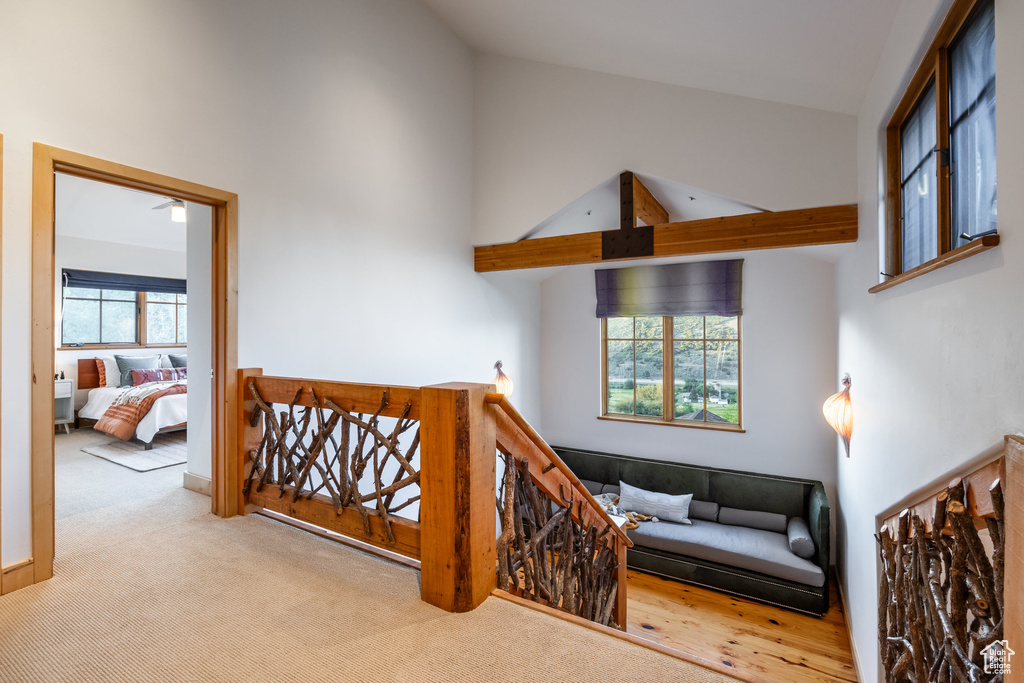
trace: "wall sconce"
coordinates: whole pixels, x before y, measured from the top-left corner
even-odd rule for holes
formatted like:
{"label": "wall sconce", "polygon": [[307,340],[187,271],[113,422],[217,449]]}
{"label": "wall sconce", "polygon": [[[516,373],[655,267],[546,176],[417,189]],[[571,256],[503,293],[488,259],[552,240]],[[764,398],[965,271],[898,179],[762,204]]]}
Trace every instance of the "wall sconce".
{"label": "wall sconce", "polygon": [[843,376],[842,382],[844,389],[826,400],[823,405],[822,410],[825,418],[828,423],[842,439],[846,450],[847,458],[850,454],[850,439],[852,432],[852,405],[850,395],[851,379],[848,373]]}
{"label": "wall sconce", "polygon": [[513,381],[502,371],[502,361],[498,360],[494,365],[496,372],[495,383],[497,392],[500,393],[507,398],[512,395],[514,387]]}

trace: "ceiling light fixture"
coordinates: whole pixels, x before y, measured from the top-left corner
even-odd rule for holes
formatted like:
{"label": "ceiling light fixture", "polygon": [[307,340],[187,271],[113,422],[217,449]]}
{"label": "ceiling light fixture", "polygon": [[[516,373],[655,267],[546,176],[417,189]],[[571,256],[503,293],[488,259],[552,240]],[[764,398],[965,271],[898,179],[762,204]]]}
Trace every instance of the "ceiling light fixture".
{"label": "ceiling light fixture", "polygon": [[173,223],[187,223],[187,214],[185,202],[179,199],[171,199],[169,201],[154,207],[153,210],[161,210],[170,207],[170,218]]}

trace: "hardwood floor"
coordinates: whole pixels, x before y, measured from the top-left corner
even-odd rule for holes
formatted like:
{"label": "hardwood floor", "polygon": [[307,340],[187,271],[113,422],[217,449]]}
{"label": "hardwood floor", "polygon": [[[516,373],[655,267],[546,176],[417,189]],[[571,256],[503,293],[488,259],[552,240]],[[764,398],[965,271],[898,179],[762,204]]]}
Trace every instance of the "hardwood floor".
{"label": "hardwood floor", "polygon": [[725,665],[742,677],[782,683],[798,683],[843,681],[856,682],[856,676],[847,628],[834,577],[831,577],[831,608],[824,617],[818,618],[769,606],[641,572],[628,570],[627,632],[677,650]]}

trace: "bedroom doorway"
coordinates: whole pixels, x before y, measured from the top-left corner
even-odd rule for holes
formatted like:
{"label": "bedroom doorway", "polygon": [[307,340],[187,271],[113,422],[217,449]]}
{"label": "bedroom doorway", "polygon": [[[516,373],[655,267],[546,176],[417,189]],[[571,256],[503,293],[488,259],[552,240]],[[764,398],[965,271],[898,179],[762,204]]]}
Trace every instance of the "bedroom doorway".
{"label": "bedroom doorway", "polygon": [[[59,385],[61,371],[55,363],[55,347],[79,348],[77,355],[89,355],[83,347],[74,347],[76,334],[93,334],[75,328],[66,338],[57,299],[69,277],[82,276],[68,292],[77,296],[73,307],[80,311],[109,307],[107,326],[112,340],[120,330],[127,336],[135,335],[134,354],[144,349],[146,324],[156,344],[177,343],[191,331],[179,324],[176,316],[187,308],[207,308],[209,323],[205,348],[170,346],[162,355],[174,361],[173,349],[188,349],[186,356],[207,354],[207,359],[192,358],[209,372],[210,406],[196,416],[189,414],[189,439],[209,440],[212,512],[223,517],[238,513],[237,459],[234,434],[237,357],[237,198],[234,194],[36,143],[34,148],[32,274],[32,393],[31,398],[33,583],[52,577],[55,546],[54,451],[55,400],[69,390]],[[72,185],[85,181],[129,189],[163,198],[171,203],[163,209],[192,206],[187,218],[197,226],[206,221],[209,238],[194,240],[187,260],[206,272],[195,278],[210,283],[205,294],[191,291],[189,296],[161,289],[155,281],[140,282],[134,298],[110,282],[89,283],[88,278],[117,272],[65,267],[55,263],[55,200],[58,183]],[[134,330],[128,322],[128,312],[137,306],[139,312]],[[193,385],[207,380],[204,372],[193,376]],[[141,315],[148,305],[154,307],[149,317]],[[86,358],[85,368],[99,366]],[[165,368],[134,368],[154,372]],[[186,279],[194,279],[191,265]],[[155,279],[175,280],[154,274]]]}
{"label": "bedroom doorway", "polygon": [[[55,176],[54,224],[55,322],[55,517],[57,530],[91,512],[166,494],[181,486],[209,495],[212,457],[210,427],[211,317],[212,208],[139,190],[58,172]],[[189,387],[188,372],[196,378]]]}

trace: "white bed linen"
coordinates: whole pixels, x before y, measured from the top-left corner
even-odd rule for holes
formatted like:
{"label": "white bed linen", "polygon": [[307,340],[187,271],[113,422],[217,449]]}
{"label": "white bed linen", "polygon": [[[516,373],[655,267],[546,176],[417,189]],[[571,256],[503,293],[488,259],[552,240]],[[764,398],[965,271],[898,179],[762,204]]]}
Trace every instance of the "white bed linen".
{"label": "white bed linen", "polygon": [[[157,431],[165,427],[181,424],[187,422],[187,392],[162,397],[156,400],[151,410],[139,423],[135,437],[146,443],[151,442]],[[125,388],[106,388],[90,389],[87,403],[79,412],[80,417],[95,420],[99,420]]]}

